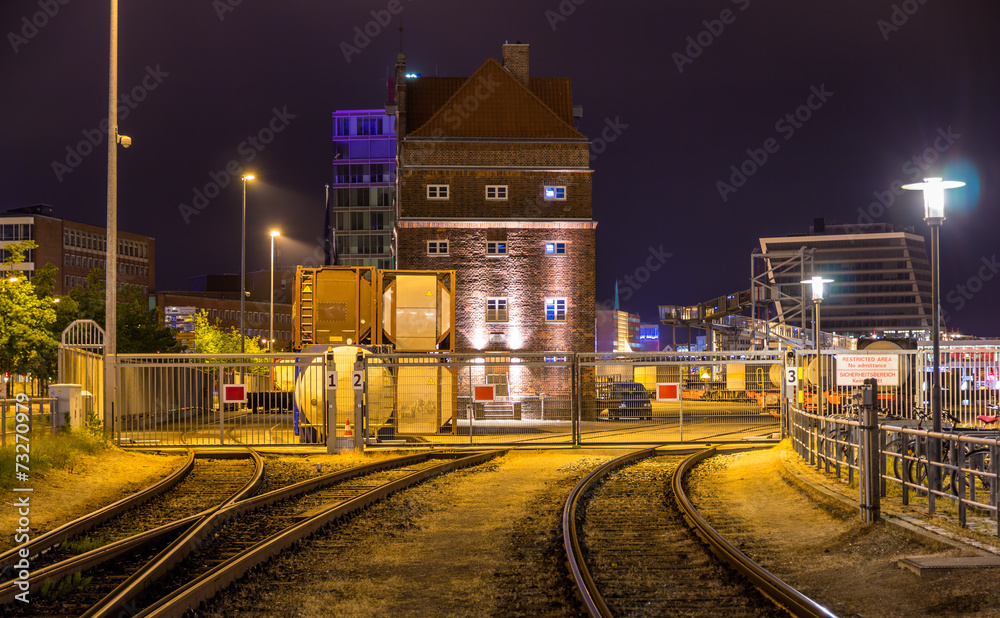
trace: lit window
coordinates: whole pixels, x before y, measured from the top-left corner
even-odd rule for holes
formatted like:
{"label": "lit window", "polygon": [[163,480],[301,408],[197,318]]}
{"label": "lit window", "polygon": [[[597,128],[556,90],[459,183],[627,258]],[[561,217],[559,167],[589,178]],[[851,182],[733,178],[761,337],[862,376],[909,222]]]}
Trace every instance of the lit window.
{"label": "lit window", "polygon": [[549,200],[566,200],[566,186],[544,186],[544,199]]}
{"label": "lit window", "polygon": [[486,185],[486,200],[507,200],[507,185]]}
{"label": "lit window", "polygon": [[433,241],[427,241],[427,255],[449,255],[449,240],[435,240]]}
{"label": "lit window", "polygon": [[433,199],[445,200],[449,199],[449,185],[445,184],[446,185],[427,185],[427,199]]}
{"label": "lit window", "polygon": [[545,298],[546,316],[546,322],[566,322],[566,298]]}
{"label": "lit window", "polygon": [[545,251],[546,255],[566,255],[566,242],[561,242],[551,241],[545,243]]}
{"label": "lit window", "polygon": [[502,241],[488,241],[487,244],[487,255],[507,255],[507,243]]}
{"label": "lit window", "polygon": [[486,322],[506,322],[508,318],[507,315],[507,298],[503,297],[492,297],[487,299]]}

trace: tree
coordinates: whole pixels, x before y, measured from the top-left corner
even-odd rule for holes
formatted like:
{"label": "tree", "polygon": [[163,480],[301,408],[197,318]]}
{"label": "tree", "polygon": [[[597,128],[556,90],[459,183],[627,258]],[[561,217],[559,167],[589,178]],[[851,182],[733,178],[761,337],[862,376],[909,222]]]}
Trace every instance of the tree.
{"label": "tree", "polygon": [[3,265],[4,277],[0,282],[0,366],[5,371],[29,375],[43,380],[53,378],[58,347],[58,341],[52,336],[51,327],[56,319],[56,312],[50,297],[40,299],[34,284],[16,266],[24,261],[25,254],[38,246],[33,240],[7,244],[6,249],[7,254]]}
{"label": "tree", "polygon": [[[118,297],[116,323],[116,352],[122,354],[163,353],[174,353],[182,351],[182,347],[176,340],[172,331],[164,325],[157,311],[147,307],[141,294],[134,288],[128,286],[119,291]],[[106,313],[105,292],[105,275],[103,270],[95,269],[88,274],[84,285],[71,291],[70,298],[76,305],[76,319],[91,319],[105,328]]]}
{"label": "tree", "polygon": [[[195,316],[195,353],[228,355],[240,353],[240,333],[234,328],[230,328],[228,332],[218,326],[220,320],[216,320],[215,324],[210,323],[206,310],[201,310]],[[257,338],[244,337],[244,347],[246,353],[263,353]]]}

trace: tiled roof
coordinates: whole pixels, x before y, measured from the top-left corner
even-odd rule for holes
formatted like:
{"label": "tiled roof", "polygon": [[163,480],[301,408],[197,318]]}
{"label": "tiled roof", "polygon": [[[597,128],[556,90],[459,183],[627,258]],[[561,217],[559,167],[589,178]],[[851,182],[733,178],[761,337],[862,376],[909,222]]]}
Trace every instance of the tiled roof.
{"label": "tiled roof", "polygon": [[565,78],[533,78],[530,89],[515,78],[492,57],[467,79],[455,78],[428,78],[428,83],[418,84],[424,77],[407,84],[407,123],[409,135],[417,137],[560,138],[585,139],[584,135],[574,129],[572,123],[571,82]]}
{"label": "tiled roof", "polygon": [[407,123],[410,128],[418,128],[427,122],[434,113],[466,82],[467,78],[461,77],[422,77],[406,81],[407,97]]}

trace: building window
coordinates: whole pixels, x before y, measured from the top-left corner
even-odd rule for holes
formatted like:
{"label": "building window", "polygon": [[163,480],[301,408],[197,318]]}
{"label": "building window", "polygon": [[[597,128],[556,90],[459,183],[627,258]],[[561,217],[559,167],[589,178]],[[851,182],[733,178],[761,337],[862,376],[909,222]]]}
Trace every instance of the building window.
{"label": "building window", "polygon": [[427,255],[449,255],[449,240],[429,240],[427,243]]}
{"label": "building window", "polygon": [[486,200],[507,200],[507,185],[486,185]]}
{"label": "building window", "polygon": [[546,322],[566,322],[566,298],[545,298],[546,316]]}
{"label": "building window", "polygon": [[546,255],[566,255],[566,243],[564,242],[551,241],[545,243],[545,251]]}
{"label": "building window", "polygon": [[442,185],[427,185],[427,199],[433,199],[445,200],[449,199],[449,185],[446,184]]}
{"label": "building window", "polygon": [[489,322],[506,322],[508,318],[507,311],[507,298],[503,297],[492,297],[487,298],[486,321]]}
{"label": "building window", "polygon": [[544,200],[566,200],[566,186],[544,186]]}
{"label": "building window", "polygon": [[503,255],[507,255],[507,243],[502,241],[488,241],[487,244],[487,255],[494,255],[498,256]]}

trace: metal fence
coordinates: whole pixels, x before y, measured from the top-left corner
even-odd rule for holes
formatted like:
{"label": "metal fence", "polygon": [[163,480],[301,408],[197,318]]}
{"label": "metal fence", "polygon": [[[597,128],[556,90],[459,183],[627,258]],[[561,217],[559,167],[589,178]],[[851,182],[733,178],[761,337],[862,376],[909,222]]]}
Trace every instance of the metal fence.
{"label": "metal fence", "polygon": [[[930,407],[930,387],[934,356],[930,350],[869,350],[860,352],[822,351],[819,362],[815,351],[796,351],[791,362],[795,372],[793,404],[803,410],[823,415],[840,414],[851,407],[861,388],[861,377],[875,375],[878,380],[878,407],[886,414],[908,418],[915,418]],[[942,408],[957,424],[976,424],[978,416],[996,414],[990,407],[1000,402],[1000,385],[997,376],[1000,353],[992,349],[951,347],[941,351]]]}
{"label": "metal fence", "polygon": [[577,442],[587,444],[739,441],[751,438],[776,438],[780,433],[781,392],[785,353],[764,351],[737,352],[594,354],[578,354],[578,413],[580,417]]}
{"label": "metal fence", "polygon": [[[207,355],[119,355],[114,432],[123,444],[324,444],[331,433],[329,411],[336,413],[331,436],[349,443],[348,430],[368,444],[418,443],[439,444],[644,444],[676,442],[722,442],[777,437],[790,425],[783,411],[788,401],[799,410],[828,420],[849,419],[851,407],[860,390],[858,375],[880,375],[877,400],[883,413],[903,419],[916,419],[928,400],[930,357],[927,351],[822,352],[771,352],[584,354],[565,353],[391,354],[342,345],[325,358],[325,353],[215,356]],[[942,368],[946,411],[963,423],[973,423],[997,401],[997,352],[971,349],[943,351]],[[240,404],[221,403],[222,385],[246,383],[248,400]],[[334,400],[326,380],[333,369],[342,377]],[[349,384],[358,362],[358,385]]]}
{"label": "metal fence", "polygon": [[[324,439],[322,429],[327,401],[324,385],[324,360],[322,355],[304,354],[239,355],[223,357],[200,354],[163,354],[159,355],[119,355],[117,359],[117,389],[115,401],[115,435],[121,445],[161,445],[238,444],[249,445],[317,443]],[[246,384],[246,401],[239,403],[223,403],[224,386]]]}
{"label": "metal fence", "polygon": [[572,444],[574,427],[573,355],[564,353],[543,354],[417,355],[370,355],[365,358],[367,411],[366,433],[369,443],[388,443],[404,441],[456,444]]}
{"label": "metal fence", "polygon": [[[992,531],[1000,537],[1000,510],[998,506],[998,481],[1000,477],[1000,431],[979,427],[948,427],[946,431],[936,433],[926,430],[922,419],[895,418],[884,413],[879,415],[875,428],[877,432],[877,446],[870,457],[865,456],[861,437],[863,425],[858,416],[850,414],[823,416],[794,407],[789,410],[789,427],[794,449],[804,461],[828,473],[852,482],[870,476],[877,479],[876,493],[861,501],[862,510],[873,508],[871,502],[890,496],[897,497],[902,505],[922,506],[930,513],[939,512],[956,519],[963,526],[970,525],[970,517],[989,523]],[[941,440],[941,460],[936,462],[928,457],[930,441]],[[939,482],[931,481],[936,474]]]}
{"label": "metal fence", "polygon": [[58,420],[52,414],[54,399],[38,397],[33,398],[20,394],[15,397],[7,398],[0,398],[0,445],[7,447],[9,433],[12,444],[16,439],[12,436],[16,433],[26,434],[41,430],[52,432],[56,430]]}
{"label": "metal fence", "polygon": [[62,384],[76,384],[81,385],[82,404],[85,419],[93,418],[103,419],[104,400],[103,363],[103,355],[82,349],[60,346],[58,354],[58,381]]}

